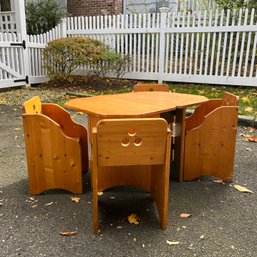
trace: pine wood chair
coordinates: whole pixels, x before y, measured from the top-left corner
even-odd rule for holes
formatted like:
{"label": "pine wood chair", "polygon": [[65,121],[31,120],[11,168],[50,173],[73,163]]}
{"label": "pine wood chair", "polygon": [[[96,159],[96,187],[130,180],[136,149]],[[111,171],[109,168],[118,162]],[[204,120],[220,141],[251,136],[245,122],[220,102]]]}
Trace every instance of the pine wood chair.
{"label": "pine wood chair", "polygon": [[227,182],[233,180],[234,160],[238,115],[239,98],[232,94],[225,92],[222,99],[214,99],[204,103],[197,107],[192,115],[186,119],[185,140],[185,151],[184,166],[183,181],[190,181],[202,176],[212,176],[217,177]]}
{"label": "pine wood chair", "polygon": [[134,92],[151,91],[158,91],[169,92],[169,88],[167,84],[148,84],[138,83],[134,85],[133,90]]}
{"label": "pine wood chair", "polygon": [[114,186],[129,185],[136,186],[150,192],[153,199],[156,203],[162,227],[165,231],[167,224],[168,198],[169,186],[170,155],[171,141],[171,133],[167,126],[167,122],[163,119],[159,118],[139,118],[137,119],[108,119],[99,121],[97,127],[93,129],[92,158],[92,174],[93,202],[93,230],[95,234],[99,232],[98,215],[98,193]]}
{"label": "pine wood chair", "polygon": [[87,134],[85,127],[72,121],[69,113],[57,105],[53,104],[41,103],[40,98],[37,96],[23,103],[23,122],[28,170],[30,193],[34,195],[39,194],[50,189],[64,189],[76,194],[82,194],[82,169],[85,173],[88,169],[88,157]]}

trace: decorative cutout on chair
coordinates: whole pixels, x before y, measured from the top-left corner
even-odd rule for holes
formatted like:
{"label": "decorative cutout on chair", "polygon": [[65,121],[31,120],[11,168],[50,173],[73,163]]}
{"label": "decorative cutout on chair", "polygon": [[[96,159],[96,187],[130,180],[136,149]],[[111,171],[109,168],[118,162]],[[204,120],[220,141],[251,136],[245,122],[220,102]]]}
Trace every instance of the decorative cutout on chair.
{"label": "decorative cutout on chair", "polygon": [[[137,136],[136,137],[136,133],[137,133],[135,128],[130,128],[128,132],[128,136],[131,138],[126,137],[121,140],[121,145],[124,147],[128,147],[130,145],[131,141],[132,140],[133,140],[133,144],[136,146],[141,146],[142,144],[143,139]],[[135,139],[132,139],[133,138]]]}
{"label": "decorative cutout on chair", "polygon": [[132,137],[136,135],[136,129],[134,128],[129,128],[128,134],[131,138]]}
{"label": "decorative cutout on chair", "polygon": [[134,144],[136,146],[141,146],[142,144],[142,140],[143,142],[142,138],[138,137],[135,137]]}
{"label": "decorative cutout on chair", "polygon": [[121,145],[124,147],[128,147],[130,143],[130,139],[126,137],[123,139],[122,138]]}

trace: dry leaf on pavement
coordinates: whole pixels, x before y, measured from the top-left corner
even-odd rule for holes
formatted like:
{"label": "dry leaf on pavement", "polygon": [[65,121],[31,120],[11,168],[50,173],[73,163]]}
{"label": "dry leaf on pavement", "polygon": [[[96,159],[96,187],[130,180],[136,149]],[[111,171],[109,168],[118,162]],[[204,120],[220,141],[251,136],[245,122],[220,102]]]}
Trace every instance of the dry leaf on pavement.
{"label": "dry leaf on pavement", "polygon": [[81,199],[80,197],[71,197],[71,201],[78,203]]}
{"label": "dry leaf on pavement", "polygon": [[254,135],[243,135],[244,137],[243,141],[244,140],[246,142],[252,142],[257,143],[257,137]]}
{"label": "dry leaf on pavement", "polygon": [[251,135],[253,136],[248,137],[248,142],[252,142],[257,143],[257,137],[255,135]]}
{"label": "dry leaf on pavement", "polygon": [[29,201],[34,203],[38,202],[38,199],[36,199],[32,197],[31,198],[30,196]]}
{"label": "dry leaf on pavement", "polygon": [[254,193],[252,191],[242,186],[238,185],[234,185],[234,189],[235,188],[239,191],[245,193]]}
{"label": "dry leaf on pavement", "polygon": [[61,235],[66,236],[71,236],[77,234],[77,231],[68,231],[66,232],[60,232]]}
{"label": "dry leaf on pavement", "polygon": [[223,180],[219,179],[215,180],[213,180],[213,183],[216,183],[220,184],[225,185],[225,182]]}
{"label": "dry leaf on pavement", "polygon": [[181,215],[180,213],[180,218],[187,218],[191,216],[191,214],[186,213],[182,213]]}
{"label": "dry leaf on pavement", "polygon": [[50,203],[45,204],[45,206],[49,206],[53,204],[53,202],[48,202]]}
{"label": "dry leaf on pavement", "polygon": [[166,240],[166,243],[169,245],[176,245],[180,244],[180,241],[172,241]]}
{"label": "dry leaf on pavement", "polygon": [[139,224],[139,220],[140,220],[138,216],[136,214],[132,214],[128,216],[128,220],[130,224]]}

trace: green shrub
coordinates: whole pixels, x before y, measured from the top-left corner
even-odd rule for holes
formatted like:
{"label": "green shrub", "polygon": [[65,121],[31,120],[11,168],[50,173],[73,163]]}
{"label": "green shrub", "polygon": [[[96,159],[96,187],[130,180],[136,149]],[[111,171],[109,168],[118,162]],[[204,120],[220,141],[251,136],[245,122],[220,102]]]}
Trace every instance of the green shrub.
{"label": "green shrub", "polygon": [[31,35],[34,34],[39,34],[44,33],[52,29],[53,28],[57,25],[61,18],[66,16],[66,12],[59,9],[58,4],[56,0],[41,0],[38,2],[34,2],[30,0],[26,4],[26,9],[25,7],[26,13],[27,33]]}
{"label": "green shrub", "polygon": [[44,66],[50,79],[54,81],[59,80],[71,80],[71,73],[81,65],[95,63],[100,60],[103,54],[106,50],[106,46],[102,43],[100,41],[87,38],[77,37],[70,38],[65,38],[54,40],[48,43],[47,47],[43,50],[43,56],[45,65]]}
{"label": "green shrub", "polygon": [[93,74],[100,77],[104,79],[105,78],[107,77],[108,72],[113,72],[115,76],[115,77],[120,78],[125,74],[127,68],[131,62],[131,58],[127,55],[123,55],[119,53],[114,52],[113,50],[107,47],[106,47],[105,51],[104,51],[99,60],[97,60],[94,64],[92,71]]}

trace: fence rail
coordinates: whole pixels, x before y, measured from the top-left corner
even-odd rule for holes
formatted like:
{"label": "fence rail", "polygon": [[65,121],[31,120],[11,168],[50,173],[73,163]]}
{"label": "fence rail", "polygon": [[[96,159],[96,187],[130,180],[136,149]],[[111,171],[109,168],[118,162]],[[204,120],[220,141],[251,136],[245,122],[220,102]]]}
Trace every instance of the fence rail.
{"label": "fence rail", "polygon": [[[48,42],[57,38],[78,36],[87,37],[99,40],[111,47],[117,52],[128,55],[132,58],[132,63],[124,76],[125,78],[163,81],[236,85],[245,86],[257,86],[257,62],[256,58],[257,52],[257,27],[255,10],[242,9],[237,12],[224,11],[188,13],[164,13],[85,17],[70,17],[55,28],[44,34],[39,35],[27,36],[27,43],[29,60],[29,71],[30,83],[38,83],[48,79],[43,67],[42,52]],[[77,72],[85,74],[87,70],[81,70]],[[6,61],[0,56],[0,63]],[[5,43],[0,39],[1,46]]]}
{"label": "fence rail", "polygon": [[100,40],[114,49],[118,52],[132,56],[133,63],[125,77],[130,78],[153,79],[182,82],[213,83],[239,85],[256,86],[256,66],[257,62],[256,57],[256,53],[257,27],[255,19],[255,10],[242,9],[237,12],[224,11],[188,13],[167,13],[129,15],[86,17],[73,17],[67,19],[67,36],[85,36]]}

